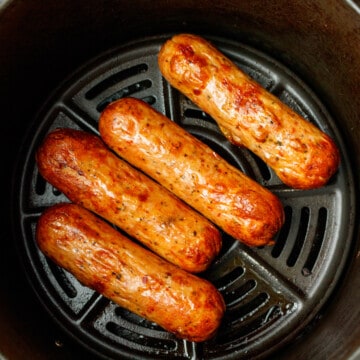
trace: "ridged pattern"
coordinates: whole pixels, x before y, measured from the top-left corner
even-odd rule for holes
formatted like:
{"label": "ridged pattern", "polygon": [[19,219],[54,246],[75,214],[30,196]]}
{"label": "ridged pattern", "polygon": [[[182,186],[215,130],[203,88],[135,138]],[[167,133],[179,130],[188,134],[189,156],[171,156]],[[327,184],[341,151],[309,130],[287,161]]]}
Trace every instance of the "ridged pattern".
{"label": "ridged pattern", "polygon": [[[328,186],[322,189],[306,192],[291,190],[284,186],[269,167],[253,154],[230,144],[221,133],[214,120],[169,86],[158,72],[156,56],[161,42],[151,42],[117,52],[90,67],[76,78],[73,85],[64,89],[39,120],[42,129],[34,144],[34,152],[46,132],[59,127],[71,127],[97,133],[97,121],[99,114],[109,102],[127,96],[133,96],[144,100],[171,118],[207,144],[232,164],[278,195],[283,202],[286,216],[285,223],[278,235],[274,246],[257,249],[248,249],[224,233],[223,249],[211,268],[204,275],[216,285],[224,297],[227,307],[227,312],[218,334],[213,340],[203,344],[190,344],[177,339],[154,324],[119,307],[78,283],[75,278],[46,259],[35,246],[34,231],[37,219],[43,208],[68,199],[40,176],[32,157],[24,166],[24,183],[29,185],[23,190],[23,197],[21,206],[24,242],[38,280],[55,312],[57,307],[62,309],[56,315],[83,337],[96,347],[103,343],[103,351],[116,359],[127,355],[139,358],[154,357],[194,359],[211,359],[220,356],[231,359],[235,348],[242,359],[246,359],[250,348],[253,354],[258,354],[281,341],[283,337],[297,331],[299,319],[324,299],[320,283],[324,275],[335,276],[336,249],[341,248],[343,228],[339,228],[338,214],[350,210],[342,207],[348,203],[342,199],[347,196],[342,187],[344,175],[341,170]],[[298,97],[308,89],[270,59],[240,44],[233,46],[225,42],[220,44],[225,52],[241,67],[264,86],[306,117],[323,128],[328,129],[330,119],[319,110],[311,92],[305,97]]]}

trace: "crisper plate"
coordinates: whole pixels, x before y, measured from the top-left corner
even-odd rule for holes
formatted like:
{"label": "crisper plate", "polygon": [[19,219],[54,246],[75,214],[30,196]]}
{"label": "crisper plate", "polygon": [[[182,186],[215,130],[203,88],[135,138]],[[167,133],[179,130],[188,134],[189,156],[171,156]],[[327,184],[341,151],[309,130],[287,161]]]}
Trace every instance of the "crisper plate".
{"label": "crisper plate", "polygon": [[[243,359],[263,358],[293,339],[313,320],[336,287],[344,269],[351,243],[354,218],[354,182],[345,148],[334,120],[307,85],[289,70],[267,55],[245,45],[222,38],[210,38],[216,45],[247,73],[295,110],[333,137],[340,148],[342,161],[338,172],[324,188],[307,191],[287,188],[261,160],[245,149],[238,148],[227,141],[213,120],[167,83],[161,76],[157,63],[157,53],[168,36],[159,36],[127,44],[103,54],[81,68],[61,85],[40,111],[25,142],[17,170],[14,200],[14,227],[17,243],[26,274],[41,302],[61,327],[85,347],[102,358],[115,359]],[[39,175],[34,156],[35,152],[47,133],[58,127],[70,127],[98,134],[97,124],[100,113],[109,102],[127,96],[143,99],[206,143],[232,164],[279,196],[284,206],[286,217],[285,223],[278,235],[274,246],[261,248],[248,248],[225,234],[222,251],[208,271],[201,275],[214,283],[223,295],[228,307],[218,335],[210,341],[196,344],[178,339],[154,324],[121,308],[93,291],[83,286],[70,274],[55,265],[38,250],[34,236],[37,219],[45,208],[68,199]]]}

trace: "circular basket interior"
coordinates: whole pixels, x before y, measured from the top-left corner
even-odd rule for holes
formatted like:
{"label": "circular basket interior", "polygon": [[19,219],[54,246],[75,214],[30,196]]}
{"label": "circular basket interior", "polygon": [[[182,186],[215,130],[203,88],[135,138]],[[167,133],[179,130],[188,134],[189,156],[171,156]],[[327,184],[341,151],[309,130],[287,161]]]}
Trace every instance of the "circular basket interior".
{"label": "circular basket interior", "polygon": [[[334,120],[308,86],[289,70],[267,55],[245,45],[222,38],[210,38],[214,43],[244,71],[309,121],[314,123],[334,139],[340,148],[342,160],[339,170],[327,185],[320,189],[304,191],[291,189],[284,185],[267,165],[247,150],[230,144],[221,133],[215,121],[168,84],[161,75],[157,63],[157,53],[167,37],[158,36],[127,44],[101,55],[76,72],[61,85],[45,105],[35,121],[20,160],[16,188],[19,202],[15,203],[17,242],[28,277],[39,298],[54,319],[81,344],[100,357],[115,359],[144,359],[148,358],[185,359],[253,359],[265,357],[293,339],[312,321],[333,292],[344,269],[352,237],[352,225],[354,221],[354,184],[346,151]],[[272,247],[249,248],[223,233],[223,249],[208,271],[201,275],[215,284],[225,299],[227,310],[218,334],[212,340],[197,344],[177,339],[156,325],[123,309],[80,283],[70,274],[47,259],[36,246],[35,230],[38,217],[46,207],[69,200],[40,176],[35,162],[34,153],[47,133],[59,127],[75,128],[98,134],[97,124],[100,113],[111,101],[128,96],[141,98],[207,144],[225,159],[277,195],[284,205],[286,220]]]}

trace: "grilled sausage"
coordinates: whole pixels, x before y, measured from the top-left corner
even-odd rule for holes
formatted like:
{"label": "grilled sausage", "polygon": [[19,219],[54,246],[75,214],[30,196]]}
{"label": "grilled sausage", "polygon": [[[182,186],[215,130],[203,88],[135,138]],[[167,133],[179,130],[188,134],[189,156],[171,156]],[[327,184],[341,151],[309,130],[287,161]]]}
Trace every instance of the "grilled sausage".
{"label": "grilled sausage", "polygon": [[323,186],[338,169],[340,158],[338,149],[332,139],[318,128],[296,113],[244,73],[240,69],[213,46],[202,38],[194,35],[180,34],[167,41],[161,48],[158,59],[160,70],[169,83],[183,93],[216,121],[226,137],[234,144],[248,148],[257,155],[273,169],[281,180],[290,187],[302,189],[317,188]]}
{"label": "grilled sausage", "polygon": [[282,206],[278,198],[273,194],[232,166],[203,143],[172,121],[143,101],[132,98],[123,98],[108,105],[100,115],[99,126],[100,133],[105,143],[121,156],[156,180],[216,224],[233,237],[251,246],[268,244],[282,225],[284,216]]}
{"label": "grilled sausage", "polygon": [[163,328],[181,338],[198,342],[206,340],[213,336],[219,326],[224,313],[225,307],[224,301],[221,295],[211,283],[187,272],[161,258],[131,241],[102,220],[84,208],[74,204],[57,204],[45,210],[39,219],[36,231],[36,237],[38,245],[45,255],[74,275],[81,283],[95,290],[119,305],[151,321],[155,322]]}
{"label": "grilled sausage", "polygon": [[50,183],[65,194],[72,202],[82,205],[106,219],[126,232],[166,259],[191,272],[200,272],[205,270],[211,263],[220,250],[221,246],[221,238],[220,231],[210,222],[164,188],[119,158],[108,149],[98,136],[82,131],[71,129],[58,129],[48,135],[37,151],[36,158],[40,174]]}

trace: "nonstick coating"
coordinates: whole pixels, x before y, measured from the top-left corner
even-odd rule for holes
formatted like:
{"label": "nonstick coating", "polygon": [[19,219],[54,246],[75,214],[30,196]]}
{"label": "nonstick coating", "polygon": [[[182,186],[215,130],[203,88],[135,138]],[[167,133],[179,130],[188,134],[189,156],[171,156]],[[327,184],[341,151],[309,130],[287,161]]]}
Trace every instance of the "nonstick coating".
{"label": "nonstick coating", "polygon": [[[14,172],[16,163],[23,162],[34,128],[32,124],[39,111],[55,88],[75,69],[107,50],[134,40],[177,32],[193,32],[242,43],[261,51],[285,65],[312,89],[330,114],[344,142],[343,152],[347,154],[353,172],[356,194],[359,194],[360,139],[360,46],[360,9],[357,0],[321,0],[317,1],[297,0],[292,1],[282,0],[268,2],[263,0],[242,1],[224,0],[209,5],[209,0],[176,0],[170,1],[116,0],[76,2],[71,0],[45,2],[35,1],[7,0],[0,3],[0,89],[2,174],[2,199],[0,203],[2,215],[0,265],[0,354],[2,358],[14,360],[28,358],[41,360],[50,358],[55,360],[84,358],[93,359],[92,355],[70,335],[62,330],[40,303],[29,285],[26,274],[29,269],[24,267],[23,255],[15,245],[18,241],[19,207],[18,197],[19,183],[18,172]],[[354,227],[353,244],[343,273],[327,302],[299,336],[268,358],[279,360],[345,360],[357,358],[360,346],[360,305],[360,262],[359,249],[360,242],[359,221],[348,225]],[[351,213],[357,218],[358,196]]]}
{"label": "nonstick coating", "polygon": [[[18,193],[18,244],[29,279],[43,305],[54,319],[77,341],[101,357],[119,359],[169,358],[216,359],[249,359],[264,358],[294,338],[317,314],[334,289],[341,274],[351,245],[354,201],[354,182],[344,146],[333,119],[309,87],[284,66],[267,55],[241,43],[221,38],[210,39],[252,77],[307,119],[332,136],[341,148],[342,165],[334,178],[324,188],[308,191],[293,190],[282,184],[273,171],[249,151],[231,145],[222,134],[214,121],[168,84],[162,77],[157,64],[157,55],[161,45],[169,35],[164,35],[133,42],[103,54],[71,76],[46,103],[34,123],[26,150],[19,164],[17,189]],[[278,235],[274,246],[256,249],[247,247],[225,234],[223,250],[212,266],[203,276],[213,282],[223,294],[228,309],[217,337],[205,343],[193,344],[177,339],[157,326],[117,306],[79,283],[75,278],[46,259],[37,248],[34,235],[37,220],[43,209],[53,204],[68,200],[39,175],[34,159],[34,153],[46,134],[57,127],[70,127],[98,134],[97,123],[101,111],[111,102],[127,95],[143,99],[209,145],[231,163],[279,196],[284,206],[286,215],[285,225]]]}

